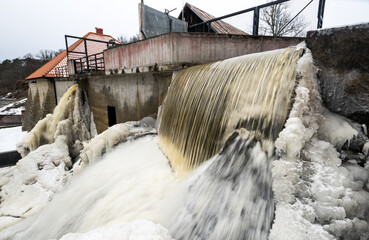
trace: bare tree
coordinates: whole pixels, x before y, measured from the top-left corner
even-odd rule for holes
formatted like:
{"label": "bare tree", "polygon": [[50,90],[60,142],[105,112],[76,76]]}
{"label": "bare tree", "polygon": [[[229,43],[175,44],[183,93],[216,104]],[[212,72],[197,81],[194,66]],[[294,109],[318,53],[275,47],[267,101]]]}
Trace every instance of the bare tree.
{"label": "bare tree", "polygon": [[129,37],[128,39],[128,37],[123,35],[119,36],[117,40],[124,44],[126,44],[136,42],[140,40],[140,33],[139,35],[138,33],[134,35]]}
{"label": "bare tree", "polygon": [[261,9],[260,16],[260,28],[259,26],[260,31],[263,35],[282,36],[302,36],[308,24],[301,15],[297,16],[291,14],[290,7],[288,1],[283,3],[274,5]]}
{"label": "bare tree", "polygon": [[55,57],[58,53],[58,52],[51,50],[41,50],[34,56],[37,58],[43,61],[49,61]]}

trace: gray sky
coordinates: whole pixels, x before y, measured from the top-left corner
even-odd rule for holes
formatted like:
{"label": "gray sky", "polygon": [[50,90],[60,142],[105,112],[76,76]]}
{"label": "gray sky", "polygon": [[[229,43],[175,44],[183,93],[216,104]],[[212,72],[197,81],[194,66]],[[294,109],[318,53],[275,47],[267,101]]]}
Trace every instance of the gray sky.
{"label": "gray sky", "polygon": [[[34,54],[43,49],[57,50],[65,48],[64,34],[82,36],[90,31],[95,31],[95,27],[104,27],[104,33],[117,37],[121,35],[131,36],[138,33],[138,4],[141,0],[16,0],[0,0],[0,61],[21,57],[28,53]],[[364,22],[369,22],[369,0],[326,0],[325,13],[323,27],[332,27]],[[193,5],[215,16],[220,16],[268,2],[265,0],[229,0],[225,1],[205,0],[187,0]],[[186,0],[145,0],[145,4],[161,11],[177,8],[172,15],[177,17]],[[230,19],[227,21],[243,30],[248,31],[251,25],[251,14]],[[310,18],[315,19],[316,12],[309,14]],[[298,2],[306,2],[306,0],[292,0]]]}

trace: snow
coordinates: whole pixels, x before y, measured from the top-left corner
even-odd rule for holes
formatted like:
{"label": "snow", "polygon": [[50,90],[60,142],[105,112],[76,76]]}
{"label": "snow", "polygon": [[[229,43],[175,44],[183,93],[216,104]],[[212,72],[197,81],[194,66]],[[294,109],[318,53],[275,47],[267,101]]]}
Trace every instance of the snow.
{"label": "snow", "polygon": [[26,132],[22,132],[22,127],[20,126],[18,127],[4,128],[0,129],[0,152],[4,152],[16,150],[16,144],[28,133]]}
{"label": "snow", "polygon": [[[25,108],[23,105],[26,103],[27,99],[28,98],[25,98],[18,101],[16,101],[1,108],[0,109],[0,115],[21,115],[23,110],[25,110]],[[18,106],[21,105],[23,106]]]}
{"label": "snow", "polygon": [[116,240],[141,240],[145,239],[158,240],[171,240],[173,239],[170,235],[169,231],[158,224],[143,220],[133,221],[135,222],[125,223],[121,223],[106,227],[97,228],[90,231],[86,233],[70,233],[62,237],[60,240],[99,240],[103,239]]}

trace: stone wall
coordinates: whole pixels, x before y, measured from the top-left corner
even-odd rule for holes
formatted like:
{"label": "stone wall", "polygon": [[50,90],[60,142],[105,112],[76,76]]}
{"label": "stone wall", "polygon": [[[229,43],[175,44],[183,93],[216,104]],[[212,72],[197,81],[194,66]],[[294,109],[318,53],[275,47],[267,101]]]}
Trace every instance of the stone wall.
{"label": "stone wall", "polygon": [[164,73],[146,73],[132,74],[108,75],[77,77],[75,79],[82,88],[87,90],[90,106],[94,116],[94,120],[98,133],[100,133],[109,127],[108,116],[108,106],[114,107],[116,115],[116,122],[121,123],[134,120],[139,120],[146,116],[156,115],[158,108],[162,103],[165,97],[171,78],[172,72],[166,72]]}
{"label": "stone wall", "polygon": [[36,124],[39,120],[45,117],[48,113],[52,113],[56,105],[54,85],[52,81],[48,79],[39,79],[29,82],[29,86],[28,95],[26,106],[26,112],[24,118],[24,122],[22,128],[23,131],[30,131]]}
{"label": "stone wall", "polygon": [[348,26],[339,28],[327,29],[312,31],[307,33],[306,42],[307,46],[311,49],[315,64],[322,70],[318,76],[320,83],[321,93],[324,105],[331,111],[344,116],[352,120],[369,126],[369,30],[369,24],[359,24],[361,25]]}

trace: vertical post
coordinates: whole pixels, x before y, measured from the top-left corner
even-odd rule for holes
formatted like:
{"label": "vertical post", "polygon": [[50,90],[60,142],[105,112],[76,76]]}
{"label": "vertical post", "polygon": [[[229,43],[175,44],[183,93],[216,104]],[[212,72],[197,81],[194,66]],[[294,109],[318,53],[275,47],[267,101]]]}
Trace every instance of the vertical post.
{"label": "vertical post", "polygon": [[89,67],[88,54],[87,47],[87,43],[86,39],[82,39],[84,40],[85,49],[86,61],[87,71],[89,71]]}
{"label": "vertical post", "polygon": [[253,27],[253,35],[258,35],[259,21],[259,7],[255,7],[254,12]]}
{"label": "vertical post", "polygon": [[211,23],[207,23],[208,32],[210,33],[211,31]]}
{"label": "vertical post", "polygon": [[325,0],[319,0],[318,18],[317,28],[319,29],[322,28],[323,21],[324,11],[325,4]]}
{"label": "vertical post", "polygon": [[66,49],[67,57],[67,61],[69,59],[68,56],[68,51],[69,53],[68,46],[67,37],[65,34],[65,39]]}

